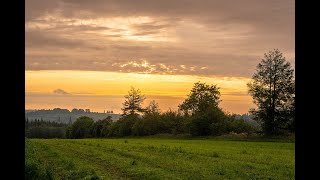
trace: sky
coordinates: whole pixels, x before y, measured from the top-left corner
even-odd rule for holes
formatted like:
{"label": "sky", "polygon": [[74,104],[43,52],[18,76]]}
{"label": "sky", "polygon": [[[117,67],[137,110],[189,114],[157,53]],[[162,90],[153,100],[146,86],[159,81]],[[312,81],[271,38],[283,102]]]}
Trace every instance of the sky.
{"label": "sky", "polygon": [[49,1],[35,0],[27,0],[26,5],[25,23],[26,103],[26,109],[46,109],[58,107],[70,109],[75,108],[88,108],[100,112],[111,110],[120,113],[124,98],[131,86],[140,89],[147,98],[145,104],[152,100],[156,100],[159,104],[161,110],[165,111],[170,108],[176,110],[178,105],[187,97],[194,83],[198,81],[217,85],[221,92],[221,106],[226,112],[245,114],[251,108],[255,107],[246,86],[255,71],[256,67],[265,53],[273,49],[278,48],[294,68],[295,61],[294,0],[243,0],[239,1],[229,0],[134,0],[116,0],[112,1],[104,0],[53,0]]}

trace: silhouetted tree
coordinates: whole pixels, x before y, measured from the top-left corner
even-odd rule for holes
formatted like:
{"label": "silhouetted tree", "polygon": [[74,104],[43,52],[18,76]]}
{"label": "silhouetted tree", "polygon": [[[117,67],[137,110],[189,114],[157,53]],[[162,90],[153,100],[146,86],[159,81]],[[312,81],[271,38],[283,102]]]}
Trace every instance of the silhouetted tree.
{"label": "silhouetted tree", "polygon": [[257,65],[256,72],[252,77],[253,81],[247,84],[249,91],[253,98],[255,104],[258,106],[257,109],[252,109],[251,112],[254,116],[254,119],[261,123],[265,135],[274,135],[281,132],[283,130],[288,130],[290,124],[292,123],[293,119],[292,113],[294,105],[295,84],[293,71],[289,62],[287,62],[285,58],[282,54],[277,48],[264,54],[264,59]]}
{"label": "silhouetted tree", "polygon": [[137,114],[142,112],[146,109],[142,108],[142,104],[145,99],[145,96],[140,93],[142,92],[138,89],[134,89],[136,88],[131,87],[130,91],[128,91],[128,95],[125,96],[126,99],[124,103],[123,104],[123,108],[122,108],[124,116],[125,115],[130,115]]}
{"label": "silhouetted tree", "polygon": [[218,107],[220,100],[220,95],[219,88],[215,85],[208,85],[205,83],[196,82],[190,93],[187,99],[179,106],[179,110],[185,111],[185,115],[191,114],[191,121],[189,125],[190,133],[194,135],[219,135],[225,132],[227,127],[226,122],[226,116],[222,109]]}
{"label": "silhouetted tree", "polygon": [[195,83],[188,97],[183,103],[179,105],[179,110],[180,110],[184,111],[187,115],[189,113],[193,114],[197,112],[204,112],[209,107],[218,107],[218,105],[220,101],[220,95],[219,88],[215,85],[208,85],[205,83],[196,82],[198,83]]}
{"label": "silhouetted tree", "polygon": [[144,112],[153,114],[158,113],[158,115],[160,111],[158,103],[154,100],[152,100],[146,108],[146,111]]}
{"label": "silhouetted tree", "polygon": [[142,117],[137,119],[133,125],[132,128],[132,134],[135,135],[141,136],[146,135],[153,135],[158,133],[160,129],[160,115],[158,103],[156,103],[153,99],[146,108],[146,109]]}

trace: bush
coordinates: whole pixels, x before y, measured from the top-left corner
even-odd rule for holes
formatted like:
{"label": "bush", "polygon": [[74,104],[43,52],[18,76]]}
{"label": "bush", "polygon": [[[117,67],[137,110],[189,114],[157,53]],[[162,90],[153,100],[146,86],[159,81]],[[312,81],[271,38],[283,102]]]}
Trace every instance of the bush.
{"label": "bush", "polygon": [[120,125],[119,121],[112,123],[109,127],[108,125],[108,129],[107,127],[108,131],[107,136],[110,137],[115,137],[120,136],[119,130],[120,126]]}
{"label": "bush", "polygon": [[140,120],[137,120],[134,124],[132,128],[132,134],[136,136],[142,136],[147,135],[146,130],[145,124],[144,124],[143,120],[139,119]]}
{"label": "bush", "polygon": [[191,118],[190,129],[190,133],[193,135],[197,136],[220,135],[226,132],[227,130],[227,117],[223,111],[220,108],[216,107],[206,108],[208,109],[204,112],[200,112],[193,114]]}
{"label": "bush", "polygon": [[228,130],[229,132],[242,133],[246,133],[251,134],[257,131],[256,127],[255,127],[252,125],[248,123],[241,119],[238,120],[230,118],[229,121],[229,125]]}
{"label": "bush", "polygon": [[128,136],[132,135],[132,130],[133,126],[135,123],[135,122],[139,120],[139,119],[138,115],[135,114],[129,115],[123,117],[116,122],[119,124],[119,130],[118,128],[119,136],[123,137],[121,136]]}
{"label": "bush", "polygon": [[67,133],[70,138],[85,138],[92,137],[91,132],[92,134],[92,128],[94,123],[93,119],[86,116],[81,116],[72,124],[70,129],[67,128],[68,131],[71,131]]}
{"label": "bush", "polygon": [[110,117],[109,119],[99,120],[95,122],[94,123],[92,129],[92,136],[95,137],[107,137],[107,136],[109,132],[109,128],[107,128],[111,125],[112,121]]}

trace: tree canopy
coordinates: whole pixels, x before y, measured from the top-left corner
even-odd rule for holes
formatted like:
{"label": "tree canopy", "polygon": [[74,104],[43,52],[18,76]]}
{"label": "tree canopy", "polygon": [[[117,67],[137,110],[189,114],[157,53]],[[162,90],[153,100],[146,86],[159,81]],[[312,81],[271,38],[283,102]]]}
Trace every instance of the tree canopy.
{"label": "tree canopy", "polygon": [[138,89],[133,88],[135,87],[130,87],[132,88],[128,91],[128,95],[125,96],[125,103],[124,101],[122,110],[124,115],[128,115],[128,114],[132,115],[141,113],[145,111],[145,110],[142,106],[143,101],[145,100],[145,96],[140,93],[142,92]]}
{"label": "tree canopy", "polygon": [[94,123],[94,120],[91,118],[86,116],[82,116],[78,118],[72,125],[68,127],[67,132],[67,137],[72,138],[86,138],[91,137],[91,130]]}
{"label": "tree canopy", "polygon": [[187,113],[191,112],[191,114],[198,112],[202,112],[206,111],[208,107],[218,107],[218,105],[220,101],[220,96],[219,87],[216,86],[218,85],[207,85],[206,83],[196,82],[193,87],[188,97],[183,103],[179,105],[179,110],[181,110]]}
{"label": "tree canopy", "polygon": [[262,60],[257,66],[256,71],[252,77],[252,82],[248,83],[247,85],[249,89],[249,94],[252,95],[254,102],[257,106],[257,109],[252,109],[251,112],[254,116],[255,120],[261,123],[263,130],[266,135],[274,135],[288,129],[294,122],[293,113],[294,107],[295,84],[293,71],[289,62],[287,62],[284,56],[277,48],[264,54],[264,58]]}
{"label": "tree canopy", "polygon": [[160,111],[158,103],[154,100],[152,100],[146,108],[146,113],[150,113],[153,114],[161,112]]}

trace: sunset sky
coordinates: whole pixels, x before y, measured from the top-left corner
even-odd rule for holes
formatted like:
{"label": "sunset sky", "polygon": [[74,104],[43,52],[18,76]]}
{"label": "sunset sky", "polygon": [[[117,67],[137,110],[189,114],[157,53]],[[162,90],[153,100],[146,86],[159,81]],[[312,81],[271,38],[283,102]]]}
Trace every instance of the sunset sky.
{"label": "sunset sky", "polygon": [[263,54],[275,48],[279,49],[294,68],[295,49],[294,28],[294,0],[243,0],[239,1],[227,0],[118,0],[111,1],[104,0],[26,0],[25,24],[26,92],[26,109],[73,108],[89,108],[94,111],[112,110],[120,114],[124,97],[131,86],[140,89],[147,98],[146,103],[151,100],[156,100],[159,104],[161,110],[165,111],[170,108],[176,110],[178,105],[186,98],[194,83],[198,81],[219,85],[221,93],[221,107],[228,112],[239,113],[245,113],[254,106],[252,99],[248,94],[246,85],[255,71],[256,65],[263,59]]}

